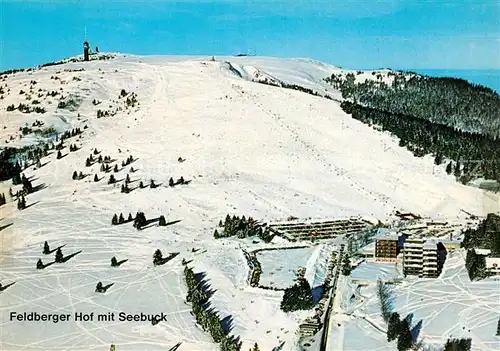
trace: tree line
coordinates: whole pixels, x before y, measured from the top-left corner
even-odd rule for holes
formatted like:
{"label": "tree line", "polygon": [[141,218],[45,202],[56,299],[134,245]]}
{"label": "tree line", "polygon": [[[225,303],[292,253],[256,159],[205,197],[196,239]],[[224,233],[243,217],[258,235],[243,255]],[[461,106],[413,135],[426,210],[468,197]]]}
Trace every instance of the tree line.
{"label": "tree line", "polygon": [[417,157],[422,157],[429,154],[433,155],[435,164],[439,165],[448,160],[446,171],[449,174],[453,173],[457,179],[465,183],[479,176],[500,182],[500,139],[485,135],[464,131],[460,131],[448,126],[431,122],[427,120],[409,115],[385,111],[359,105],[348,101],[341,102],[341,108],[355,119],[369,125],[378,125],[383,131],[387,131],[399,138],[399,146],[407,148]]}
{"label": "tree line", "polygon": [[215,229],[214,234],[214,238],[217,239],[227,237],[235,236],[241,239],[254,236],[258,236],[262,240],[265,242],[270,242],[274,236],[271,232],[269,228],[264,224],[260,224],[251,217],[246,220],[245,216],[240,217],[235,215],[234,214],[232,218],[228,213],[224,222],[219,221],[219,228],[223,228],[219,233],[219,230]]}
{"label": "tree line", "polygon": [[186,265],[184,269],[184,274],[185,280],[188,290],[186,298],[186,301],[191,303],[192,307],[192,313],[196,318],[197,323],[202,327],[204,331],[208,331],[211,335],[215,343],[220,343],[220,351],[241,351],[241,342],[238,337],[231,336],[225,328],[221,320],[213,308],[208,308],[209,300],[209,295],[206,291],[206,287],[203,281],[199,281],[192,268],[191,268]]}
{"label": "tree line", "polygon": [[356,76],[351,72],[344,77],[334,74],[324,80],[341,90],[343,98],[365,107],[387,112],[396,115],[405,115],[429,121],[433,123],[447,126],[457,130],[485,135],[495,138],[500,136],[500,96],[490,88],[470,83],[465,80],[456,78],[439,78],[421,75],[410,72],[389,72],[388,77],[392,82],[385,82],[380,75],[375,79],[368,79],[356,82]]}

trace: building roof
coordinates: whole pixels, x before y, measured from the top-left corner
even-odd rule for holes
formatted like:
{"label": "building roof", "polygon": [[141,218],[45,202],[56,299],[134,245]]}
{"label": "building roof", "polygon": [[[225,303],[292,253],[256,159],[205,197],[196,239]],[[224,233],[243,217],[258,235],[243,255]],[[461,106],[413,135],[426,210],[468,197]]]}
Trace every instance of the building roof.
{"label": "building roof", "polygon": [[437,250],[437,245],[434,241],[430,240],[424,242],[423,247],[425,249],[430,249]]}
{"label": "building roof", "polygon": [[491,254],[491,250],[489,249],[474,249],[475,253],[478,255],[483,255],[487,256],[487,255]]}
{"label": "building roof", "polygon": [[386,228],[379,228],[377,229],[376,238],[378,240],[398,240],[398,236],[397,232],[390,230]]}
{"label": "building roof", "polygon": [[500,257],[487,257],[485,258],[486,264],[486,268],[492,268],[496,266],[498,268],[500,268]]}

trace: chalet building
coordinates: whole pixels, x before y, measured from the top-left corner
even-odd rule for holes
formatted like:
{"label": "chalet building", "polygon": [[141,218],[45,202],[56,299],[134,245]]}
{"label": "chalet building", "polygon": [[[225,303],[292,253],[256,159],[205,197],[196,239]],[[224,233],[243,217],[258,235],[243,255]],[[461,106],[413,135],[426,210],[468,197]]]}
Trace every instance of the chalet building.
{"label": "chalet building", "polygon": [[500,275],[500,257],[491,257],[491,250],[489,249],[476,249],[474,250],[477,255],[485,256],[486,270],[487,275],[490,276]]}
{"label": "chalet building", "polygon": [[380,262],[394,262],[397,260],[398,248],[398,235],[394,232],[389,231],[384,228],[379,228],[377,232],[375,246],[375,261]]}
{"label": "chalet building", "polygon": [[486,257],[485,262],[486,260],[486,270],[488,275],[491,276],[500,275],[500,258],[498,257]]}
{"label": "chalet building", "polygon": [[306,319],[303,323],[302,322],[299,326],[299,332],[301,336],[306,337],[312,336],[314,335],[320,330],[321,326],[321,321],[316,317],[317,318],[314,317]]}
{"label": "chalet building", "polygon": [[405,275],[415,275],[422,277],[434,278],[438,276],[439,272],[438,267],[438,251],[436,242],[432,240],[427,240],[423,238],[407,238],[404,244],[403,255],[403,269]]}

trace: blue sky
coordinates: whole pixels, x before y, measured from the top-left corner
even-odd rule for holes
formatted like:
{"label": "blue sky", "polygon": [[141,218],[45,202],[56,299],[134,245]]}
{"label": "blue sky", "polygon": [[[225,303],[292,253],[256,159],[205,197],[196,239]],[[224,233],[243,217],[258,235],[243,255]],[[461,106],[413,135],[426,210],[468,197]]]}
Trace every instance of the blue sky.
{"label": "blue sky", "polygon": [[118,1],[114,0],[50,0],[42,1],[0,0],[0,69],[32,66],[81,53],[85,25],[91,47],[98,45],[101,51],[140,54],[178,54],[227,55],[249,52],[264,56],[293,57],[308,57],[348,68],[437,68],[460,69],[481,68],[500,69],[500,2],[493,0],[445,0],[439,1],[417,0],[319,0],[263,0],[259,1],[243,0]]}

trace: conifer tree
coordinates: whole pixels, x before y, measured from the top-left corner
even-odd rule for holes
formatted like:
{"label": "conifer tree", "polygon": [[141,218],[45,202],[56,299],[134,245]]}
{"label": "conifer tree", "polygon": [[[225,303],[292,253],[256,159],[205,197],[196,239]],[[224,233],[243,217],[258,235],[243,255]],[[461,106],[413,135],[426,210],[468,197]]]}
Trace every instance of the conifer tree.
{"label": "conifer tree", "polygon": [[125,184],[130,183],[130,177],[128,173],[126,176],[125,183],[127,183]]}
{"label": "conifer tree", "polygon": [[460,176],[461,172],[461,167],[460,162],[457,162],[455,166],[454,173],[455,176],[458,177]]}
{"label": "conifer tree", "polygon": [[113,174],[111,174],[108,181],[108,184],[113,184],[117,181],[116,180]]}
{"label": "conifer tree", "polygon": [[18,202],[17,206],[19,210],[22,210],[26,208],[26,202],[23,194],[18,200]]}
{"label": "conifer tree", "polygon": [[49,254],[50,252],[50,248],[47,241],[45,241],[44,244],[43,254]]}
{"label": "conifer tree", "polygon": [[98,150],[95,148],[93,152],[95,156],[96,155],[99,154]]}
{"label": "conifer tree", "polygon": [[405,318],[399,324],[399,333],[397,345],[398,351],[405,351],[411,348],[412,344],[412,337],[408,320]]}
{"label": "conifer tree", "polygon": [[169,186],[172,187],[175,185],[172,177],[170,177],[169,182]]}
{"label": "conifer tree", "polygon": [[62,154],[60,150],[59,150],[57,154],[57,159],[61,159],[62,158]]}
{"label": "conifer tree", "polygon": [[100,169],[101,172],[104,172],[106,169],[104,164],[102,162]]}
{"label": "conifer tree", "polygon": [[134,173],[135,171],[133,167],[131,167],[130,170],[131,173]]}
{"label": "conifer tree", "polygon": [[349,276],[351,272],[351,263],[348,255],[346,254],[343,260],[342,265],[342,274],[345,276]]}
{"label": "conifer tree", "polygon": [[111,266],[114,267],[118,266],[118,263],[116,257],[113,256],[111,259]]}
{"label": "conifer tree", "polygon": [[43,269],[44,267],[43,263],[41,259],[38,259],[36,266],[37,269]]}
{"label": "conifer tree", "polygon": [[155,266],[160,264],[162,262],[163,258],[162,253],[160,249],[157,249],[154,254],[153,257],[153,262]]}
{"label": "conifer tree", "polygon": [[98,182],[99,180],[98,176],[96,173],[94,177],[94,182]]}
{"label": "conifer tree", "polygon": [[119,218],[118,223],[121,224],[125,222],[125,221],[122,213],[121,212]]}
{"label": "conifer tree", "polygon": [[6,201],[5,196],[2,192],[2,194],[0,194],[0,206],[4,205],[5,203],[6,205]]}
{"label": "conifer tree", "polygon": [[112,225],[117,225],[118,223],[118,218],[116,214],[114,214],[114,216],[112,218]]}
{"label": "conifer tree", "polygon": [[185,182],[183,176],[181,176],[179,180],[180,185],[181,184],[184,184]]}
{"label": "conifer tree", "polygon": [[129,213],[127,221],[132,221],[133,219],[132,215],[130,214],[132,213]]}
{"label": "conifer tree", "polygon": [[496,335],[499,336],[500,336],[500,317],[497,323],[497,330]]}
{"label": "conifer tree", "polygon": [[260,351],[259,347],[256,341],[252,350],[253,351]]}
{"label": "conifer tree", "polygon": [[452,161],[450,161],[447,166],[446,168],[446,172],[447,174],[451,174],[453,165],[452,166]]}
{"label": "conifer tree", "polygon": [[83,179],[84,177],[83,172],[82,174],[81,170],[78,176],[78,179]]}
{"label": "conifer tree", "polygon": [[102,163],[103,161],[102,155],[99,155],[98,159],[98,163]]}
{"label": "conifer tree", "polygon": [[156,186],[153,179],[151,179],[150,184],[150,188],[152,188],[152,189],[156,187]]}
{"label": "conifer tree", "polygon": [[139,185],[139,189],[140,187],[141,189],[145,187],[144,186],[143,181],[140,181]]}
{"label": "conifer tree", "polygon": [[164,216],[162,214],[159,219],[159,221],[158,225],[161,226],[166,226],[167,222],[166,224],[166,220]]}
{"label": "conifer tree", "polygon": [[399,324],[401,323],[399,314],[397,312],[393,312],[395,313],[392,313],[390,318],[388,322],[387,337],[387,341],[390,342],[394,340],[398,337]]}
{"label": "conifer tree", "polygon": [[62,263],[64,258],[64,256],[63,256],[61,248],[58,248],[55,256],[55,262],[60,263]]}
{"label": "conifer tree", "polygon": [[118,165],[115,164],[113,171],[115,172],[115,173],[119,171],[118,169]]}

